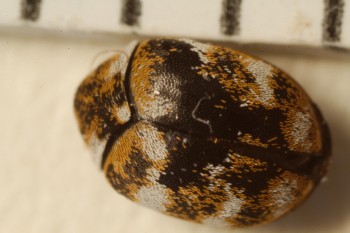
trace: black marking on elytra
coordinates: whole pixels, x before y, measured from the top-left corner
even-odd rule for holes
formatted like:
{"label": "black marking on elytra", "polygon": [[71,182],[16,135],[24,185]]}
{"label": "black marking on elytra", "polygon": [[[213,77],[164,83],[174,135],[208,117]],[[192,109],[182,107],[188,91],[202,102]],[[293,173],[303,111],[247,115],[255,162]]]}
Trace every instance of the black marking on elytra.
{"label": "black marking on elytra", "polygon": [[[191,134],[179,131],[157,123],[152,123],[160,130],[172,135],[167,144],[167,148],[171,156],[171,161],[161,175],[159,179],[160,183],[177,192],[179,188],[194,184],[199,187],[208,187],[209,184],[207,180],[202,179],[201,173],[209,173],[203,169],[210,164],[214,166],[225,166],[229,171],[230,164],[226,161],[228,153],[233,153],[266,162],[268,169],[257,172],[245,172],[250,169],[249,165],[241,167],[243,176],[239,178],[239,174],[228,177],[224,173],[224,176],[219,178],[233,185],[238,188],[244,188],[246,194],[250,196],[259,194],[261,190],[266,189],[267,181],[279,175],[284,171],[290,171],[297,174],[306,175],[313,179],[315,178],[306,167],[314,165],[322,156],[314,154],[289,151],[286,153],[282,150],[270,148],[265,148],[249,145],[236,141],[219,138],[211,138],[198,134]],[[183,145],[184,138],[186,142],[185,149]],[[252,183],[249,180],[259,181]],[[216,139],[218,143],[213,143]],[[282,171],[277,170],[282,167]],[[197,170],[196,174],[192,170]]]}
{"label": "black marking on elytra", "polygon": [[341,40],[342,20],[343,20],[344,6],[345,3],[344,0],[324,0],[324,9],[323,30],[323,41],[326,42],[338,42]]}
{"label": "black marking on elytra", "polygon": [[240,18],[241,4],[241,0],[223,0],[222,5],[221,25],[221,32],[226,35],[236,35],[239,33],[240,27]]}
{"label": "black marking on elytra", "polygon": [[25,20],[34,21],[35,21],[39,18],[40,14],[40,10],[41,0],[22,0],[21,3],[21,18]]}
{"label": "black marking on elytra", "polygon": [[142,5],[140,0],[123,0],[122,3],[121,22],[123,24],[130,26],[135,26],[139,25],[139,18],[141,15],[142,9],[141,11]]}
{"label": "black marking on elytra", "polygon": [[[166,79],[175,79],[179,86],[175,89],[172,85],[164,86],[160,92],[164,99],[171,99],[176,105],[176,111],[178,118],[174,121],[171,116],[167,115],[162,116],[155,119],[146,116],[146,120],[169,126],[171,128],[185,131],[195,134],[202,134],[211,137],[217,137],[229,139],[237,139],[237,133],[250,134],[254,138],[260,138],[263,143],[267,143],[272,138],[277,138],[274,142],[279,148],[288,150],[288,147],[280,128],[280,123],[286,120],[285,112],[278,109],[267,109],[262,106],[258,108],[253,109],[241,107],[242,101],[235,101],[240,99],[240,95],[249,93],[252,91],[248,88],[231,91],[225,90],[218,80],[213,78],[208,78],[209,81],[199,74],[195,67],[205,67],[197,52],[193,51],[194,47],[189,43],[183,41],[167,40],[150,40],[147,47],[143,48],[149,50],[152,56],[162,56],[163,62],[159,64],[153,64],[152,69],[156,71],[152,76],[152,81],[162,83],[175,81]],[[216,66],[209,64],[212,73],[227,75],[227,79],[233,79],[233,74],[221,69],[224,65],[230,71],[239,70],[244,79],[247,83],[256,81],[239,60],[232,61],[231,57],[235,55],[228,51],[220,53],[221,59],[220,66]],[[288,87],[293,88],[281,74],[276,74],[275,79],[281,87],[274,89],[279,96],[279,101],[284,101],[284,103],[296,102],[296,97],[289,93],[285,92],[283,88]],[[174,91],[179,91],[181,95],[180,99],[173,95]],[[224,108],[216,108],[215,105],[222,105],[221,101],[225,101]],[[208,124],[205,124],[197,119],[205,119]],[[209,95],[210,98],[200,102],[205,97]],[[177,52],[168,52],[175,48]],[[195,109],[195,118],[192,114]],[[210,123],[210,130],[207,129]]]}

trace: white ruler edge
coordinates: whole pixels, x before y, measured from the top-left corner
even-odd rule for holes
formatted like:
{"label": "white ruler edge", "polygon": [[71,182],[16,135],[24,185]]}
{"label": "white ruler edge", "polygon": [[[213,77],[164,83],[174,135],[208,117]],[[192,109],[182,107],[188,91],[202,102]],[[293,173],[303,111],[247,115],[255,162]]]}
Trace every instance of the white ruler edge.
{"label": "white ruler edge", "polygon": [[[289,45],[314,46],[332,46],[346,49],[350,49],[350,0],[238,0],[118,0],[31,0],[0,1],[0,9],[4,9],[0,16],[0,26],[11,27],[28,27],[52,30],[69,31],[83,31],[97,33],[127,34],[136,33],[142,35],[173,37],[188,37],[209,40],[236,41],[242,43],[263,43]],[[29,10],[29,15],[23,16],[24,4]],[[31,6],[29,2],[36,2],[36,6]],[[37,11],[33,11],[30,7],[37,7]],[[129,11],[124,10],[129,3]],[[127,22],[120,20],[124,17]]]}

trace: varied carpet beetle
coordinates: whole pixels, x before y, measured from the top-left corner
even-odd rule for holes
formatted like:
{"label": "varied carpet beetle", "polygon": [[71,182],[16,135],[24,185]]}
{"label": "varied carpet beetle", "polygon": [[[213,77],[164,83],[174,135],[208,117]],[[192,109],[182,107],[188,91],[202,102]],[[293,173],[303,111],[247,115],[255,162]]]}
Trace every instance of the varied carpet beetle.
{"label": "varied carpet beetle", "polygon": [[84,140],[92,150],[114,189],[133,201],[175,217],[216,226],[247,226],[270,222],[284,215],[304,201],[325,175],[331,155],[331,143],[328,128],[317,107],[299,85],[285,73],[276,67],[262,60],[235,50],[189,40],[154,39],[140,42],[129,57],[120,52],[103,63],[84,80],[78,89],[75,99],[75,111]]}

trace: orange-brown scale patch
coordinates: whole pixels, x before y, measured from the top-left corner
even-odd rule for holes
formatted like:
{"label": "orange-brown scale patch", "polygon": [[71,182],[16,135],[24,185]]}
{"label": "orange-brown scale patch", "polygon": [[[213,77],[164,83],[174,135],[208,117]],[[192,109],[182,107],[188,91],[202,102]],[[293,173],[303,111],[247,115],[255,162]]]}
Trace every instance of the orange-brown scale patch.
{"label": "orange-brown scale patch", "polygon": [[311,108],[309,108],[302,111],[290,111],[286,113],[286,120],[280,124],[284,139],[288,142],[288,148],[293,151],[305,152],[310,153],[318,153],[321,149],[322,137],[319,124],[315,118]]}
{"label": "orange-brown scale patch", "polygon": [[[178,192],[169,195],[169,201],[166,207],[167,209],[167,214],[187,220],[202,223],[208,223],[214,225],[215,220],[220,223],[217,225],[235,225],[224,222],[231,217],[239,212],[239,206],[238,206],[235,214],[233,210],[231,212],[225,213],[225,204],[235,198],[244,201],[245,196],[240,191],[235,188],[228,187],[225,182],[221,182],[221,184],[215,188],[209,187],[199,187],[195,185],[189,185],[185,187],[180,187]],[[222,213],[229,215],[224,217],[219,216]]]}
{"label": "orange-brown scale patch", "polygon": [[155,68],[156,65],[160,65],[164,62],[164,58],[156,54],[153,50],[151,45],[146,41],[139,45],[135,53],[131,73],[131,80],[132,78],[131,87],[132,93],[136,103],[142,103],[137,105],[138,111],[141,114],[150,111],[155,106],[151,106],[150,103],[155,103],[157,100],[157,95],[160,95],[156,92],[154,85],[152,81],[152,77],[156,75],[157,71]]}
{"label": "orange-brown scale patch", "polygon": [[248,133],[244,134],[238,137],[239,141],[243,143],[246,143],[251,145],[260,147],[264,148],[268,148],[268,144],[262,142],[260,138],[252,138],[254,137],[250,134],[246,134]]}
{"label": "orange-brown scale patch", "polygon": [[[297,90],[301,88],[285,74],[282,71],[266,62],[261,61],[249,55],[231,49],[214,46],[211,46],[205,55],[209,62],[210,63],[205,66],[196,67],[198,74],[202,75],[207,74],[208,76],[215,77],[214,79],[218,79],[218,82],[222,84],[227,93],[231,93],[231,98],[236,101],[247,103],[247,107],[263,107],[267,109],[278,108],[282,110],[291,103],[287,102],[282,104],[277,101],[277,98],[274,97],[265,102],[259,100],[258,96],[264,95],[260,86],[253,74],[247,68],[252,62],[258,62],[267,66],[271,66],[271,75],[268,75],[265,82],[269,89],[274,90],[280,86],[275,79],[277,78],[281,78],[288,83],[288,85],[295,88],[287,88],[287,92],[291,95],[295,96],[297,100],[295,104],[304,104],[300,102],[305,102],[305,96]],[[227,67],[221,67],[223,63],[223,60],[229,61],[235,64],[241,64],[234,66],[232,70]]]}
{"label": "orange-brown scale patch", "polygon": [[265,171],[267,171],[268,167],[268,163],[264,161],[246,156],[240,155],[232,151],[230,151],[228,155],[227,161],[229,161],[231,165],[232,164],[231,168],[230,173],[237,174],[245,173],[241,169],[243,168],[241,167],[245,167],[250,169],[245,172],[248,173],[255,173]]}
{"label": "orange-brown scale patch", "polygon": [[224,197],[222,193],[215,194],[211,191],[204,187],[198,187],[194,185],[190,185],[192,186],[180,187],[176,195],[171,195],[169,199],[169,203],[167,206],[167,213],[172,216],[179,217],[186,220],[190,220],[200,222],[209,214],[204,210],[210,206],[214,206],[217,207],[220,202]]}
{"label": "orange-brown scale patch", "polygon": [[214,105],[215,108],[221,109],[225,109],[225,106],[221,105]]}
{"label": "orange-brown scale patch", "polygon": [[286,171],[273,179],[269,180],[268,184],[267,189],[262,191],[263,192],[255,198],[259,201],[260,207],[266,207],[266,214],[265,219],[266,223],[275,220],[280,217],[292,210],[296,207],[303,202],[310,193],[314,185],[311,179],[305,176],[298,175],[288,171]]}

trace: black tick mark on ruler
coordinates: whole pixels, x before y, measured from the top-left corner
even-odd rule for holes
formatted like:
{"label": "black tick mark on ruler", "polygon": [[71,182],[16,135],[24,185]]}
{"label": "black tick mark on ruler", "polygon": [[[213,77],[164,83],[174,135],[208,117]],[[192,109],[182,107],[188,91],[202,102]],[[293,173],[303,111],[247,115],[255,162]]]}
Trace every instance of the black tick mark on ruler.
{"label": "black tick mark on ruler", "polygon": [[340,41],[341,37],[342,20],[343,16],[344,8],[344,0],[324,0],[324,10],[323,31],[323,41],[328,42],[336,42]]}
{"label": "black tick mark on ruler", "polygon": [[40,10],[41,0],[22,0],[21,3],[21,18],[25,20],[34,21],[35,21],[39,18],[40,14]]}
{"label": "black tick mark on ruler", "polygon": [[223,0],[222,6],[221,25],[221,32],[226,35],[235,35],[239,33],[240,23],[241,0]]}
{"label": "black tick mark on ruler", "polygon": [[141,15],[142,10],[141,12],[142,5],[140,0],[123,0],[122,3],[122,10],[121,23],[130,26],[138,26],[139,24],[139,18]]}

